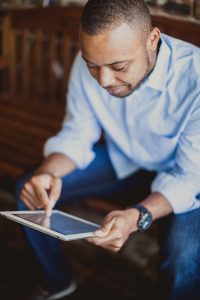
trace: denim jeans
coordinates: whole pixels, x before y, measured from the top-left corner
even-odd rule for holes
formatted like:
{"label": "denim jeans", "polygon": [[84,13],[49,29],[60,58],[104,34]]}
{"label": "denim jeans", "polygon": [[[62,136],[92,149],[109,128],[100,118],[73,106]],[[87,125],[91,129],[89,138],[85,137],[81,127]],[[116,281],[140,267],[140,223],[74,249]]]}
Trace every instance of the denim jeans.
{"label": "denim jeans", "polygon": [[157,290],[159,294],[158,299],[183,300],[200,300],[200,224],[200,209],[195,210],[187,213],[184,213],[163,218],[158,221],[157,220],[158,240],[160,247],[160,275]]}
{"label": "denim jeans", "polygon": [[[200,264],[199,260],[200,248],[200,209],[195,210],[195,211],[183,214],[166,217],[158,221],[158,239],[160,246],[160,278],[158,286],[158,299],[164,299],[164,295],[171,300],[184,300],[189,299],[193,300],[200,299]],[[110,199],[111,201],[120,200],[128,204],[133,204],[134,195],[134,191],[141,184],[141,175],[134,174],[122,180],[117,179],[110,160],[105,146],[98,144],[95,146],[96,157],[90,165],[83,170],[77,170],[62,178],[62,188],[61,195],[55,207],[57,209],[66,202],[88,197],[96,197]],[[36,255],[49,287],[55,291],[63,288],[70,281],[72,274],[72,270],[65,260],[61,250],[61,245],[59,240],[39,232],[27,227],[23,227],[30,244]],[[22,177],[17,184],[16,193],[19,211],[27,209],[20,199],[20,192],[25,182],[32,176],[31,172]]]}

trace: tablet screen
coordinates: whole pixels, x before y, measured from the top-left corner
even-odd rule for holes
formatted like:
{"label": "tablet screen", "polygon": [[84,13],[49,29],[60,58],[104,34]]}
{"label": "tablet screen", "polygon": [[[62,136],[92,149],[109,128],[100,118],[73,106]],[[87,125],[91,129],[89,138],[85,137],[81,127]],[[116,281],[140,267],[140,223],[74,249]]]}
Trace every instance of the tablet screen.
{"label": "tablet screen", "polygon": [[72,234],[82,233],[93,232],[98,229],[98,226],[94,224],[90,224],[66,215],[63,215],[57,212],[53,212],[50,218],[45,215],[45,213],[33,214],[15,214],[15,216],[44,227],[65,235]]}

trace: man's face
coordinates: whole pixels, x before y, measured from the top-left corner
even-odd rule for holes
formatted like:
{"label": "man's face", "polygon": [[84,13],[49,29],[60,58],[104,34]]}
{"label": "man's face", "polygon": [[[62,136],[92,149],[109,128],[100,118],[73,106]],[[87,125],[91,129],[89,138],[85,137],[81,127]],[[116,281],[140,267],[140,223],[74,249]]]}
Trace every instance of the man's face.
{"label": "man's face", "polygon": [[125,97],[131,94],[141,83],[152,69],[156,60],[156,51],[160,33],[158,29],[154,28],[146,39],[145,41],[143,35],[135,34],[131,28],[125,23],[112,30],[108,31],[102,34],[95,35],[93,36],[89,35],[80,29],[80,43],[82,56],[86,63],[91,74],[98,82],[98,83],[112,95],[116,97]]}

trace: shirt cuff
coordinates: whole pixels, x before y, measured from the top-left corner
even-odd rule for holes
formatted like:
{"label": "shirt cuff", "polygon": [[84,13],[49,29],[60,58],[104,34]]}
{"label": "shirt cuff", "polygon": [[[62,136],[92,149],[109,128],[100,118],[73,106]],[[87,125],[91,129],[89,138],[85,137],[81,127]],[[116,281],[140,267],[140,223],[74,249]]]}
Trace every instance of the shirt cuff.
{"label": "shirt cuff", "polygon": [[175,214],[186,212],[193,210],[200,207],[200,202],[196,197],[200,190],[198,190],[199,187],[194,186],[188,178],[184,178],[184,176],[180,177],[173,174],[166,173],[162,172],[164,173],[159,173],[152,183],[151,187],[151,191],[154,192],[158,192],[161,194],[168,200],[172,207]]}
{"label": "shirt cuff", "polygon": [[43,153],[45,157],[46,157],[51,154],[56,153],[60,153],[67,156],[68,157],[76,164],[79,169],[83,169],[87,167],[92,161],[94,159],[95,155],[94,151],[85,147],[77,140],[72,141],[71,139],[69,143],[69,141],[60,139],[57,137],[52,137],[45,142]]}

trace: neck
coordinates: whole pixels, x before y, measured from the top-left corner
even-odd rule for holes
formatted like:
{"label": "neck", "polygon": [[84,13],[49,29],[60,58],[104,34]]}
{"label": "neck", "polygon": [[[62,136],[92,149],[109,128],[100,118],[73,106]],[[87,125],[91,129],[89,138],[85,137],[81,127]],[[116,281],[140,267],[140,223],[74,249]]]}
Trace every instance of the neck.
{"label": "neck", "polygon": [[156,51],[153,52],[152,55],[149,56],[149,69],[147,73],[148,73],[148,77],[150,74],[153,70],[156,64],[157,58],[159,53],[161,42],[161,41],[160,39],[156,50]]}

